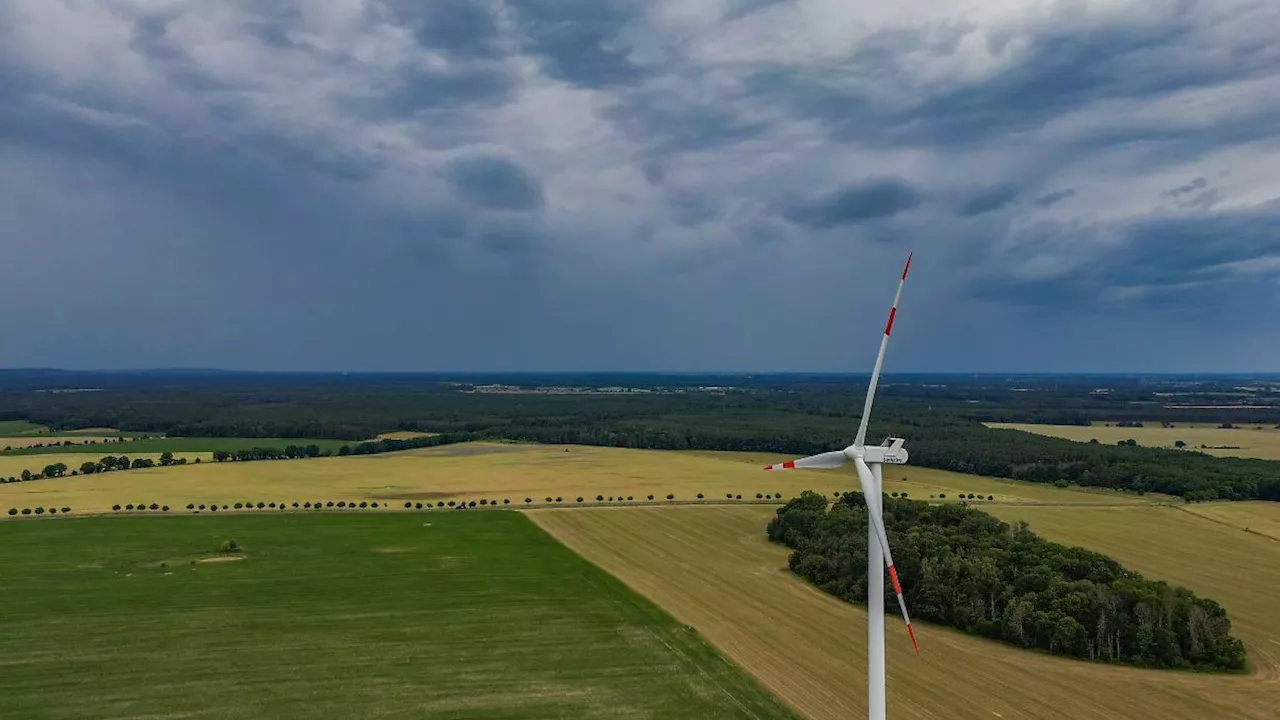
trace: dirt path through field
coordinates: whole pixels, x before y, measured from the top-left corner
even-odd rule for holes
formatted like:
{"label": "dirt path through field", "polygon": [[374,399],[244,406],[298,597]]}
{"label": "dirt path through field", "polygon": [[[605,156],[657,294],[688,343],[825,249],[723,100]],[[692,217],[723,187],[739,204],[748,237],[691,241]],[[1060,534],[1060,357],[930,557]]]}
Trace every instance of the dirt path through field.
{"label": "dirt path through field", "polygon": [[[760,507],[668,507],[529,511],[532,519],[571,548],[652,599],[678,619],[691,626],[805,716],[818,720],[865,716],[865,615],[861,608],[842,603],[809,586],[786,570],[786,550],[768,543],[763,532],[772,509]],[[922,656],[914,657],[900,622],[891,616],[886,632],[889,713],[898,718],[960,719],[964,718],[1087,719],[1147,718],[1200,720],[1222,718],[1280,719],[1280,685],[1276,685],[1273,661],[1249,648],[1262,667],[1252,676],[1208,676],[1105,666],[1030,653],[925,624],[918,629]]]}

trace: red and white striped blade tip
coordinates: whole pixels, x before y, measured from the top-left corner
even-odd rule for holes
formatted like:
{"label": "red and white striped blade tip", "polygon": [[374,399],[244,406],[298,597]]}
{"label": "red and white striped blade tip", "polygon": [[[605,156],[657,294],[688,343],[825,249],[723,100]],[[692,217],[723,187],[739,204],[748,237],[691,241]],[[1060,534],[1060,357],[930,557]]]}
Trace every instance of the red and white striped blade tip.
{"label": "red and white striped blade tip", "polygon": [[764,466],[763,470],[790,469],[796,468],[795,461],[787,461],[783,463]]}
{"label": "red and white striped blade tip", "polygon": [[912,628],[912,625],[909,621],[907,624],[907,628],[914,650],[916,655],[919,656],[919,649],[917,641]]}

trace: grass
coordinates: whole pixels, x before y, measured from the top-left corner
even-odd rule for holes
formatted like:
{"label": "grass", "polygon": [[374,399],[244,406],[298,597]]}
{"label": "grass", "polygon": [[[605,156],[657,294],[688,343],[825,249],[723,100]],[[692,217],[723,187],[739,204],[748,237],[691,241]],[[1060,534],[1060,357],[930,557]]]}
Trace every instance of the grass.
{"label": "grass", "polygon": [[[1142,446],[1174,449],[1177,440],[1187,443],[1187,449],[1223,457],[1244,457],[1280,460],[1280,432],[1271,425],[1248,425],[1230,429],[1218,428],[1215,423],[1175,423],[1173,428],[1162,428],[1159,422],[1147,422],[1140,428],[1126,428],[1096,424],[1089,426],[1003,423],[986,423],[987,427],[1018,430],[1031,433],[1083,442],[1096,438],[1100,443],[1112,445],[1130,438]],[[1203,444],[1209,448],[1199,448]]]}
{"label": "grass", "polygon": [[0,420],[0,436],[15,435],[25,433],[46,431],[48,427],[23,420]]}
{"label": "grass", "polygon": [[[1007,506],[998,509],[1003,517],[1027,516],[1044,535],[1110,553],[1144,573],[1188,586],[1225,604],[1256,668],[1252,675],[1197,675],[1101,665],[1024,651],[936,626],[916,624],[922,655],[915,657],[890,601],[886,633],[888,711],[895,718],[1023,718],[1084,720],[1126,718],[1276,718],[1276,688],[1280,686],[1280,631],[1276,627],[1276,596],[1280,591],[1280,543],[1229,528],[1172,508],[1135,505],[1131,507]],[[533,519],[565,543],[692,626],[806,717],[821,720],[865,716],[866,617],[862,608],[833,599],[786,570],[787,549],[768,543],[763,534],[772,509],[757,507],[618,508],[532,511]]]}
{"label": "grass", "polygon": [[[101,455],[111,454],[118,455],[122,454],[161,453],[167,451],[177,453],[211,453],[218,450],[232,451],[257,447],[276,447],[282,449],[289,445],[317,445],[322,451],[327,449],[336,454],[342,445],[357,445],[356,441],[347,441],[323,439],[273,438],[218,438],[194,437],[190,438],[166,438],[134,439],[103,444],[82,444],[37,448],[29,447],[6,451],[0,451],[0,455],[24,455],[86,453]],[[0,440],[0,447],[10,444]]]}
{"label": "grass", "polygon": [[[6,581],[0,584],[0,690],[6,718],[360,718],[377,717],[488,718],[789,718],[794,716],[747,675],[662,611],[559,544],[517,512],[450,515],[316,516],[83,519],[6,523],[0,553]],[[221,542],[234,536],[242,546],[238,562],[208,563]]]}
{"label": "grass", "polygon": [[[69,506],[81,511],[107,511],[112,505],[144,500],[182,508],[188,503],[252,501],[323,501],[436,502],[509,499],[522,506],[524,498],[562,497],[571,505],[579,495],[592,501],[598,495],[642,499],[651,494],[661,501],[668,493],[683,501],[695,500],[699,492],[709,500],[724,500],[727,493],[754,501],[756,493],[782,493],[785,499],[808,487],[825,493],[855,489],[857,482],[851,471],[762,471],[761,465],[778,457],[721,453],[680,453],[611,448],[490,443],[470,443],[376,455],[237,463],[209,463],[0,485],[0,513],[10,507]],[[994,495],[998,502],[1139,504],[1158,500],[1153,493],[1141,498],[1114,492],[1096,492],[1009,481],[907,466],[886,472],[886,491],[906,491],[918,499],[945,492],[950,500],[960,491]],[[0,474],[17,475],[25,465],[34,472],[55,459],[78,468],[75,455],[45,458],[0,457]]]}

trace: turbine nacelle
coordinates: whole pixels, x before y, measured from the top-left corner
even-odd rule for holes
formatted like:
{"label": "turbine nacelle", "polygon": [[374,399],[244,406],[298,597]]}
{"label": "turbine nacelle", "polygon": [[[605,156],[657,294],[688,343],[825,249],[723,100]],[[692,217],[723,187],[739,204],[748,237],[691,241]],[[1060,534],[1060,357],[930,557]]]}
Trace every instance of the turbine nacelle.
{"label": "turbine nacelle", "polygon": [[[867,446],[862,449],[862,457],[867,464],[889,464],[902,465],[908,463],[909,455],[904,446],[904,438],[887,438],[878,446]],[[857,449],[851,446],[844,451],[851,459],[856,455]]]}

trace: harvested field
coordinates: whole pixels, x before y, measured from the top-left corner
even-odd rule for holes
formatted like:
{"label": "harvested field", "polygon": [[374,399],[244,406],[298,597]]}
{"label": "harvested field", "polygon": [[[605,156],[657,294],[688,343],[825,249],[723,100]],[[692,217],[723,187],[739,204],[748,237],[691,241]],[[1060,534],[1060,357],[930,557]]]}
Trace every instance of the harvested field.
{"label": "harvested field", "polygon": [[[915,657],[890,603],[887,631],[889,713],[900,718],[1152,719],[1276,718],[1280,684],[1274,648],[1280,648],[1275,622],[1275,603],[1264,601],[1280,592],[1280,544],[1237,531],[1233,534],[1251,539],[1239,545],[1222,544],[1218,565],[1154,558],[1166,532],[1182,532],[1179,544],[1216,543],[1230,530],[1171,508],[1004,507],[1002,518],[1033,512],[1032,523],[1045,519],[1047,538],[1070,539],[1106,553],[1115,543],[1144,546],[1151,551],[1116,555],[1118,559],[1154,576],[1183,584],[1224,602],[1258,667],[1252,676],[1197,675],[1108,666],[1027,652],[927,624],[917,630],[922,656]],[[865,716],[865,612],[811,587],[786,569],[787,549],[767,543],[763,529],[773,511],[760,507],[531,510],[531,517],[563,542],[686,622],[807,717],[821,720]],[[1228,591],[1245,566],[1269,562],[1272,569],[1257,579],[1258,591]],[[1131,525],[1108,525],[1101,533],[1090,530],[1109,517],[1127,518]]]}
{"label": "harvested field", "polygon": [[1272,538],[1280,542],[1280,503],[1264,501],[1246,501],[1242,502],[1224,502],[1186,504],[1182,509],[1189,513],[1200,516],[1243,530]]}
{"label": "harvested field", "polygon": [[1280,460],[1280,430],[1271,425],[1248,425],[1230,429],[1217,428],[1215,423],[1176,423],[1174,428],[1162,428],[1159,422],[1146,423],[1140,428],[1110,427],[1096,423],[1090,426],[1002,423],[986,423],[987,427],[1018,430],[1031,433],[1083,442],[1096,438],[1100,443],[1113,445],[1122,440],[1132,439],[1142,446],[1174,449],[1177,440],[1187,443],[1186,449],[1223,457],[1248,457],[1275,460]]}
{"label": "harvested field", "polygon": [[[759,457],[590,447],[487,443],[471,443],[376,455],[236,463],[209,463],[0,485],[0,510],[37,504],[70,506],[80,511],[103,511],[118,503],[153,501],[179,508],[189,503],[252,501],[424,501],[510,500],[520,506],[526,498],[562,497],[570,504],[579,496],[592,500],[598,495],[642,499],[651,493],[661,501],[668,493],[683,501],[694,500],[700,491],[709,500],[724,500],[727,493],[754,501],[756,493],[782,493],[785,500],[807,487],[826,493],[855,489],[858,481],[847,471],[764,472]],[[1155,500],[1116,493],[1090,492],[907,467],[886,474],[887,491],[907,491],[917,499],[945,491],[950,499],[959,490],[995,495],[997,502],[1042,502],[1102,504],[1138,504]],[[43,466],[56,458],[2,457],[0,469]],[[80,463],[61,457],[71,468]]]}

